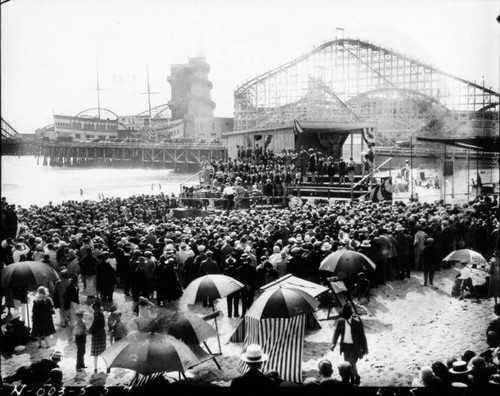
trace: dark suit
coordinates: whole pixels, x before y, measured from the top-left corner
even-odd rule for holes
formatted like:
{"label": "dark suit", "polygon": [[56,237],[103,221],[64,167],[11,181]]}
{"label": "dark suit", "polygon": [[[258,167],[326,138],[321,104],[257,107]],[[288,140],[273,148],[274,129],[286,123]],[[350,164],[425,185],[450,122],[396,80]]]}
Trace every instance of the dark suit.
{"label": "dark suit", "polygon": [[356,378],[356,381],[359,381],[359,377],[356,366],[357,360],[365,355],[368,350],[367,341],[362,322],[358,319],[351,317],[349,321],[351,325],[351,331],[353,343],[349,344],[344,343],[344,338],[346,326],[346,320],[342,318],[337,322],[337,325],[333,335],[332,344],[336,344],[340,335],[340,354],[344,354],[344,360],[352,364],[353,374]]}
{"label": "dark suit", "polygon": [[250,368],[249,371],[238,377],[233,378],[231,382],[231,388],[246,392],[253,391],[260,391],[265,388],[276,387],[275,381],[273,381],[258,369],[254,368]]}

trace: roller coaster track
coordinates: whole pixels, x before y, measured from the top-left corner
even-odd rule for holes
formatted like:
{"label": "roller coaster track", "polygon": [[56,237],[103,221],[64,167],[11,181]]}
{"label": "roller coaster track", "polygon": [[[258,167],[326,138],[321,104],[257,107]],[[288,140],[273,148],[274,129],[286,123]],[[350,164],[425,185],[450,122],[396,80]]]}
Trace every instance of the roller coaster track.
{"label": "roller coaster track", "polygon": [[6,121],[2,118],[1,119],[1,136],[2,140],[5,139],[15,139],[19,137],[19,133]]}
{"label": "roller coaster track", "polygon": [[301,62],[331,46],[339,46],[347,49],[346,44],[359,46],[364,48],[383,53],[385,55],[390,55],[424,68],[432,72],[446,76],[483,91],[494,96],[500,96],[497,92],[479,85],[475,83],[453,75],[421,62],[416,59],[389,49],[364,41],[356,39],[350,39],[348,38],[329,41],[318,46],[309,52],[289,62],[279,66],[244,83],[235,90],[235,94],[241,93],[255,85],[262,82],[272,76]]}
{"label": "roller coaster track", "polygon": [[438,123],[443,124],[443,130],[453,130],[459,135],[493,135],[498,129],[498,93],[484,86],[438,69],[409,56],[359,39],[344,38],[324,42],[305,54],[256,77],[237,87],[234,92],[235,131],[283,125],[295,119],[305,121],[355,121],[371,122],[378,125],[379,137],[388,141],[402,139],[402,135],[411,133],[415,134]]}

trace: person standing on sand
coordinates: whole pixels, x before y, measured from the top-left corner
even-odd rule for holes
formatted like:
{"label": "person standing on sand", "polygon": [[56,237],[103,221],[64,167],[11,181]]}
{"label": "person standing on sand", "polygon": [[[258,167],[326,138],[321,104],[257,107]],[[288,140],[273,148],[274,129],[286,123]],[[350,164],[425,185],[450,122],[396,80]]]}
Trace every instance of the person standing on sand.
{"label": "person standing on sand", "polygon": [[436,268],[439,264],[439,257],[434,245],[434,238],[429,238],[425,240],[425,246],[423,252],[423,262],[424,282],[424,286],[427,286],[428,282],[432,287],[433,283],[434,273]]}
{"label": "person standing on sand", "polygon": [[75,313],[76,319],[74,323],[73,332],[74,339],[77,347],[76,370],[86,369],[84,358],[86,347],[87,328],[84,319],[85,311],[80,310]]}
{"label": "person standing on sand", "polygon": [[101,309],[101,304],[98,300],[91,305],[94,311],[94,316],[92,324],[88,331],[91,335],[91,354],[94,358],[94,373],[97,373],[98,361],[98,357],[101,353],[105,351],[106,347],[106,342],[105,319],[103,313]]}
{"label": "person standing on sand", "polygon": [[495,255],[491,258],[490,263],[490,269],[489,296],[493,298],[496,305],[500,296],[500,260],[498,252],[495,252]]}
{"label": "person standing on sand", "polygon": [[352,372],[354,383],[355,385],[359,386],[360,382],[360,377],[356,366],[357,360],[368,354],[367,340],[362,322],[357,318],[353,317],[352,306],[348,303],[343,306],[341,313],[341,317],[337,323],[332,340],[331,351],[335,349],[337,342],[340,336],[340,354],[344,354],[344,360],[349,362],[352,367]]}
{"label": "person standing on sand", "polygon": [[38,347],[42,349],[42,340],[44,340],[46,349],[49,347],[48,337],[55,333],[55,329],[53,321],[54,307],[52,300],[48,295],[49,294],[48,289],[43,286],[40,286],[37,291],[37,295],[33,301],[32,316],[32,336],[38,338]]}

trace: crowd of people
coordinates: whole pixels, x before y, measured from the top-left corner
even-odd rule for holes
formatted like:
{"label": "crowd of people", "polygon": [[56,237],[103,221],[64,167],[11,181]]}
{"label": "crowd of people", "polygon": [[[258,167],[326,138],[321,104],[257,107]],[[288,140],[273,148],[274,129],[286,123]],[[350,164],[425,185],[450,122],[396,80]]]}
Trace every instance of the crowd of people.
{"label": "crowd of people", "polygon": [[[303,146],[298,150],[288,150],[284,149],[278,153],[257,145],[253,147],[245,147],[237,146],[237,155],[235,159],[230,158],[226,161],[214,158],[210,161],[206,160],[202,162],[201,188],[196,189],[192,186],[185,186],[182,198],[191,199],[193,205],[204,206],[209,203],[204,198],[219,198],[224,201],[221,206],[228,210],[252,207],[258,202],[266,204],[279,203],[288,204],[288,198],[293,188],[300,188],[301,184],[307,181],[314,183],[320,183],[327,182],[332,185],[339,185],[353,182],[355,174],[359,174],[363,177],[368,175],[373,171],[374,161],[374,153],[371,145],[366,153],[362,153],[362,157],[359,163],[355,162],[352,157],[346,162],[342,157],[336,158],[326,155],[323,150],[311,148],[307,150]],[[367,177],[364,184],[368,183]],[[263,194],[264,200],[260,199]]]}
{"label": "crowd of people", "polygon": [[[0,250],[2,266],[26,260],[41,261],[59,273],[61,279],[55,284],[46,284],[39,289],[35,301],[45,301],[33,307],[32,336],[38,337],[39,347],[49,347],[48,338],[54,331],[52,323],[45,322],[55,309],[59,309],[61,325],[70,327],[79,346],[77,369],[85,368],[83,360],[87,334],[91,334],[91,351],[97,369],[97,357],[107,346],[107,336],[119,338],[128,330],[108,324],[107,332],[102,309],[113,307],[115,288],[121,288],[137,307],[146,302],[168,308],[169,302],[178,300],[188,284],[198,277],[207,274],[227,274],[242,282],[246,287],[227,299],[229,316],[246,315],[260,287],[288,273],[316,283],[328,283],[328,277],[318,269],[321,261],[332,252],[343,249],[361,252],[376,262],[376,270],[349,277],[342,273],[336,274],[353,294],[363,283],[365,290],[392,280],[406,280],[415,271],[424,271],[424,286],[433,286],[433,274],[446,264],[441,260],[454,249],[472,248],[492,262],[492,268],[498,268],[498,248],[499,215],[497,198],[481,197],[472,202],[459,205],[437,203],[345,202],[341,201],[326,205],[299,202],[288,207],[259,210],[222,211],[195,218],[173,218],[170,212],[174,198],[162,194],[133,196],[125,199],[104,197],[99,203],[92,201],[70,201],[55,205],[16,207],[2,197],[2,240]],[[305,161],[294,167],[294,153],[256,155],[259,164],[249,165],[254,152],[241,152],[233,165],[217,164],[212,183],[216,183],[221,173],[224,182],[251,184],[268,178],[269,168],[273,179],[288,182],[295,169],[305,172]],[[78,319],[82,314],[78,310],[78,294],[86,296],[94,311],[92,326],[88,330]],[[2,303],[8,313],[24,298],[28,290],[4,290]],[[500,297],[498,272],[490,277],[482,296]],[[459,295],[463,298],[466,291],[481,292],[467,279],[467,270],[460,273]],[[354,384],[360,384],[354,362],[349,362],[356,378]],[[314,165],[319,169],[319,159]]]}

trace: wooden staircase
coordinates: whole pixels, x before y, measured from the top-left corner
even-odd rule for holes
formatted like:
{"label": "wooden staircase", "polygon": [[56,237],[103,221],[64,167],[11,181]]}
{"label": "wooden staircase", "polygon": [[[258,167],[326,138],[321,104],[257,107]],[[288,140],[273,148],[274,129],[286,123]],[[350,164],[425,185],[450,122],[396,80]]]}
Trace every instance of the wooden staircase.
{"label": "wooden staircase", "polygon": [[[294,196],[299,196],[302,198],[312,198],[320,200],[328,200],[332,199],[337,200],[345,200],[358,199],[369,191],[369,187],[363,184],[359,184],[353,189],[351,195],[351,184],[347,177],[345,183],[340,183],[338,175],[334,178],[333,183],[330,183],[329,176],[318,176],[315,181],[312,181],[311,177],[304,178],[302,184],[288,187],[290,192]],[[360,182],[362,178],[361,175],[355,175],[353,186]]]}

